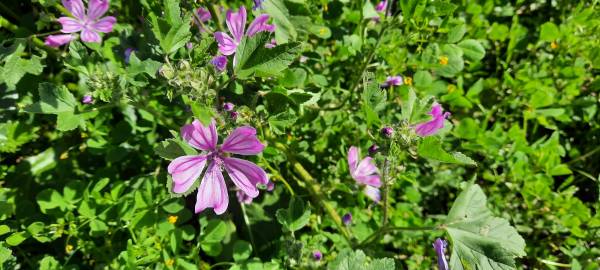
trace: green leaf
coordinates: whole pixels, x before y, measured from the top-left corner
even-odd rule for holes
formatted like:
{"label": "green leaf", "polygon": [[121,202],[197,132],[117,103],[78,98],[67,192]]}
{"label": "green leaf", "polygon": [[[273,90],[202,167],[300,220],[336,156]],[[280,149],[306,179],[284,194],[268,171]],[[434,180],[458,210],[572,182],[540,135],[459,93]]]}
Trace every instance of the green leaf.
{"label": "green leaf", "polygon": [[159,143],[154,149],[155,153],[161,157],[168,160],[172,160],[180,156],[196,154],[195,150],[182,141],[178,139],[168,139]]}
{"label": "green leaf", "polygon": [[381,121],[377,113],[381,111],[385,108],[387,97],[387,92],[380,89],[379,85],[373,81],[371,75],[367,75],[364,80],[364,86],[362,96],[362,108],[366,118],[368,125],[381,123]]}
{"label": "green leaf", "polygon": [[354,251],[350,250],[344,250],[337,256],[335,260],[328,265],[327,269],[332,270],[392,270],[396,269],[394,259],[390,258],[371,259],[369,263],[369,257],[366,256],[362,250],[358,250]]}
{"label": "green leaf", "polygon": [[297,120],[298,119],[296,115],[293,110],[290,109],[290,110],[283,112],[277,114],[269,117],[268,120],[269,126],[272,131],[277,134],[284,134],[286,129],[292,126]]}
{"label": "green leaf", "polygon": [[75,129],[80,126],[84,127],[85,125],[85,117],[81,114],[74,114],[70,112],[66,112],[62,113],[58,113],[57,116],[57,129],[61,131],[67,131]]}
{"label": "green leaf", "polygon": [[551,22],[547,22],[541,25],[540,40],[548,42],[554,41],[560,38],[560,32],[559,28],[553,23]]}
{"label": "green leaf", "polygon": [[233,249],[233,257],[235,262],[243,261],[247,259],[251,256],[252,251],[252,247],[250,243],[247,242],[242,240],[239,240],[235,242]]}
{"label": "green leaf", "polygon": [[515,228],[510,226],[507,220],[492,216],[491,212],[486,206],[486,196],[478,185],[470,185],[456,199],[444,223],[447,231],[452,241],[452,253],[449,267],[456,270],[467,269],[481,269],[485,270],[506,269],[516,269],[514,258],[524,256],[525,241],[518,233]]}
{"label": "green leaf", "polygon": [[267,0],[262,3],[262,9],[272,18],[276,28],[275,37],[277,44],[283,44],[296,40],[297,36],[297,32],[295,27],[290,20],[290,15],[288,10],[286,6],[282,0]]}
{"label": "green leaf", "polygon": [[283,70],[289,66],[296,57],[301,47],[300,43],[296,42],[279,45],[270,49],[264,46],[270,39],[269,33],[261,32],[250,38],[246,36],[240,44],[237,49],[236,55],[235,72],[238,78],[244,79],[254,75],[261,77],[279,76]]}
{"label": "green leaf", "polygon": [[76,100],[72,93],[69,92],[65,86],[58,86],[58,87],[53,84],[44,82],[39,84],[39,88],[38,89],[40,97],[40,101],[30,105],[23,109],[28,112],[35,113],[52,114],[56,114],[68,112],[73,112],[77,104]]}
{"label": "green leaf", "polygon": [[442,55],[439,57],[447,57],[448,61],[446,65],[440,65],[436,70],[437,74],[444,77],[453,77],[461,71],[463,70],[464,66],[463,53],[462,49],[458,46],[453,44],[447,44],[442,47]]}
{"label": "green leaf", "polygon": [[292,196],[287,209],[277,209],[276,215],[278,222],[284,226],[285,230],[293,232],[298,230],[304,227],[308,223],[310,216],[311,212],[309,208],[305,208],[304,202],[302,200]]}
{"label": "green leaf", "polygon": [[441,162],[450,163],[470,165],[476,166],[476,162],[470,158],[463,154],[459,152],[447,153],[442,147],[441,141],[438,138],[431,136],[424,138],[420,143],[418,147],[418,152],[419,156],[432,160],[441,161]]}
{"label": "green leaf", "polygon": [[220,254],[222,250],[222,245],[221,243],[226,236],[230,233],[227,223],[221,220],[210,220],[204,229],[202,230],[200,244],[201,242],[201,249],[209,255],[212,256],[216,256]]}
{"label": "green leaf", "polygon": [[369,20],[375,18],[379,18],[380,15],[379,15],[375,9],[375,8],[371,2],[372,1],[366,0],[363,6],[362,14],[363,16],[363,20]]}
{"label": "green leaf", "polygon": [[11,235],[5,239],[6,243],[11,246],[17,246],[27,239],[29,236],[29,235],[26,231],[22,231],[20,232],[16,232]]}
{"label": "green leaf", "polygon": [[191,38],[190,23],[192,16],[188,18],[184,19],[179,18],[180,14],[179,1],[173,0],[165,0],[164,4],[166,11],[165,18],[158,17],[154,14],[149,14],[149,18],[151,23],[152,31],[159,42],[160,46],[165,54],[169,55],[175,53],[180,48],[184,46]]}
{"label": "green leaf", "polygon": [[38,128],[29,126],[20,122],[9,121],[5,123],[0,123],[0,153],[13,153],[19,150],[21,146],[37,138],[37,133]]}
{"label": "green leaf", "polygon": [[448,33],[447,42],[450,43],[455,43],[459,41],[463,38],[465,34],[467,29],[465,23],[461,23],[451,28],[450,29]]}
{"label": "green leaf", "polygon": [[402,11],[403,17],[407,20],[411,19],[413,17],[418,17],[426,5],[427,0],[400,0],[400,6]]}
{"label": "green leaf", "polygon": [[466,58],[472,61],[478,61],[484,58],[485,54],[485,50],[481,43],[475,40],[471,39],[467,39],[459,43],[458,45],[462,50]]}
{"label": "green leaf", "polygon": [[141,73],[145,73],[151,77],[155,78],[158,71],[162,64],[160,62],[150,59],[146,59],[142,61],[138,58],[135,52],[131,52],[129,64],[127,67],[127,72],[129,76],[133,77]]}
{"label": "green leaf", "polygon": [[[14,90],[17,84],[27,73],[35,75],[38,75],[42,73],[44,66],[40,63],[43,57],[37,56],[33,56],[29,59],[20,58],[25,48],[25,40],[19,40],[8,49],[10,54],[2,59],[0,57],[0,63],[3,61],[4,65],[0,67],[0,83],[5,83],[8,87],[9,90]],[[0,48],[1,51],[4,48]]]}

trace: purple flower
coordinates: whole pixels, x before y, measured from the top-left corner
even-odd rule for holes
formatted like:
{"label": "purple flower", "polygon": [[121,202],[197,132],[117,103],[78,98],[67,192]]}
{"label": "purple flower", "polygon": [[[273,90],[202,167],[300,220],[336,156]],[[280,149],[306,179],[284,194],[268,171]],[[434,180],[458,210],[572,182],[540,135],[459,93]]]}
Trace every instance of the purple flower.
{"label": "purple flower", "polygon": [[201,7],[197,9],[196,14],[198,19],[203,22],[209,21],[212,17],[209,11],[206,9],[202,7]]}
{"label": "purple flower", "polygon": [[393,135],[394,131],[392,127],[385,127],[381,129],[381,134],[388,138],[391,138]]}
{"label": "purple flower", "polygon": [[230,103],[231,102],[227,102],[223,104],[223,110],[226,111],[232,111],[234,108],[234,104]]}
{"label": "purple flower", "polygon": [[350,213],[346,213],[342,218],[342,222],[347,226],[351,224],[352,220],[352,214]]}
{"label": "purple flower", "polygon": [[221,72],[225,70],[228,62],[227,57],[222,55],[217,55],[219,56],[215,56],[210,62],[215,68],[217,71]]}
{"label": "purple flower", "polygon": [[101,42],[100,32],[105,33],[111,32],[116,21],[116,17],[110,16],[99,18],[105,14],[109,7],[109,0],[90,0],[89,3],[87,13],[82,1],[80,0],[63,0],[62,3],[65,8],[75,17],[62,17],[58,18],[58,22],[62,24],[62,29],[60,30],[64,33],[72,33],[81,32],[81,40],[85,42]]}
{"label": "purple flower", "polygon": [[237,197],[239,203],[247,204],[251,204],[253,200],[253,198],[247,195],[242,190],[238,190],[236,193],[236,197]]}
{"label": "purple flower", "polygon": [[366,185],[367,189],[365,190],[365,194],[375,201],[379,201],[374,199],[375,198],[373,189],[378,190],[382,183],[381,182],[377,167],[375,165],[371,157],[366,157],[359,161],[360,157],[359,149],[355,146],[351,146],[348,152],[348,162],[350,173],[353,179],[358,183]]}
{"label": "purple flower", "polygon": [[448,117],[451,114],[448,112],[444,113],[441,105],[437,103],[434,103],[431,110],[429,114],[432,116],[432,120],[422,123],[416,125],[415,130],[417,135],[424,137],[436,134],[438,131],[444,127],[444,119]]}
{"label": "purple flower", "polygon": [[93,99],[91,95],[84,95],[81,102],[84,104],[91,104],[93,101]]}
{"label": "purple flower", "polygon": [[387,8],[387,0],[385,0],[380,2],[376,5],[375,10],[378,12],[385,12]]}
{"label": "purple flower", "polygon": [[379,146],[375,144],[372,144],[368,149],[369,155],[372,155],[376,154],[379,150]]}
{"label": "purple flower", "polygon": [[382,84],[381,87],[386,88],[392,86],[399,86],[404,84],[402,76],[388,76],[386,79],[385,83]]}
{"label": "purple flower", "polygon": [[239,115],[239,113],[235,111],[231,111],[230,113],[230,117],[233,121],[237,120],[237,119]]}
{"label": "purple flower", "polygon": [[124,52],[124,60],[126,64],[128,64],[130,60],[131,53],[135,51],[137,51],[133,48],[126,48]]}
{"label": "purple flower", "polygon": [[273,37],[269,43],[265,44],[265,48],[271,49],[272,48],[276,47],[277,43],[275,39]]}
{"label": "purple flower", "polygon": [[264,0],[254,0],[253,3],[254,1],[254,5],[252,9],[255,10],[260,9],[262,8],[262,4]]}
{"label": "purple flower", "polygon": [[60,35],[50,35],[46,37],[45,42],[44,42],[47,46],[56,48],[66,44],[68,43],[75,38],[73,35],[69,34],[64,34]]}
{"label": "purple flower", "polygon": [[202,172],[207,167],[198,189],[195,211],[197,214],[207,208],[213,208],[214,212],[219,215],[224,213],[228,207],[229,197],[223,174],[224,170],[233,183],[246,195],[252,198],[258,197],[259,192],[256,186],[260,184],[266,184],[270,181],[265,171],[254,163],[241,159],[230,157],[229,154],[246,155],[255,155],[261,153],[265,147],[256,137],[256,131],[253,127],[247,126],[238,127],[225,139],[221,145],[217,146],[218,137],[215,125],[215,120],[211,119],[209,126],[204,126],[199,120],[194,120],[192,124],[184,125],[181,129],[182,138],[190,145],[198,150],[207,151],[203,154],[182,156],[175,159],[168,165],[168,172],[172,177],[173,181],[172,192],[177,193],[184,193],[189,192],[195,181],[201,176]]}
{"label": "purple flower", "polygon": [[433,246],[435,251],[437,255],[438,261],[438,266],[439,270],[449,270],[449,267],[447,261],[445,257],[445,248],[447,247],[447,243],[446,241],[439,238],[438,238],[434,241]]}
{"label": "purple flower", "polygon": [[321,252],[322,251],[316,250],[314,251],[313,252],[313,258],[315,261],[319,261],[321,260],[323,256]]}
{"label": "purple flower", "polygon": [[[246,20],[246,10],[243,5],[237,12],[227,11],[226,16],[226,23],[232,36],[223,32],[215,32],[214,36],[218,44],[218,47],[221,53],[225,55],[230,55],[234,54],[244,35]],[[269,19],[269,15],[265,14],[261,14],[250,24],[245,34],[249,37],[251,37],[259,32],[266,31],[273,32],[276,26],[267,24],[266,23]]]}
{"label": "purple flower", "polygon": [[201,7],[197,9],[194,17],[194,21],[195,21],[199,28],[200,32],[205,32],[206,30],[205,28],[204,30],[203,23],[204,23],[210,20],[212,17],[209,11],[206,9],[202,7]]}
{"label": "purple flower", "polygon": [[193,43],[192,42],[188,42],[187,44],[186,42],[186,49],[191,50],[193,49]]}
{"label": "purple flower", "polygon": [[271,181],[270,180],[268,184],[267,182],[266,189],[267,191],[271,191],[275,188],[275,184]]}
{"label": "purple flower", "polygon": [[365,195],[375,202],[379,202],[381,199],[380,189],[367,185],[364,189],[363,192]]}

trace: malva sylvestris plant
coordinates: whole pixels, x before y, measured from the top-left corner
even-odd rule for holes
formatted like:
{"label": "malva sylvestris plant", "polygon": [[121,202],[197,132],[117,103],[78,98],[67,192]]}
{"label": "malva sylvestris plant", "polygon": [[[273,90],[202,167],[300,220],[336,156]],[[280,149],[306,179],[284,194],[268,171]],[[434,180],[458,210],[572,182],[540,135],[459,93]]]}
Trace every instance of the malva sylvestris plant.
{"label": "malva sylvestris plant", "polygon": [[[448,269],[519,269],[522,262],[529,268],[576,266],[598,252],[584,251],[587,257],[528,247],[536,256],[526,257],[525,242],[511,223],[518,224],[530,239],[537,237],[521,218],[541,217],[524,208],[541,205],[552,210],[566,210],[531,189],[538,186],[562,203],[588,210],[586,202],[574,200],[580,187],[560,182],[569,198],[555,191],[554,182],[571,171],[563,159],[592,157],[561,149],[562,132],[544,134],[572,123],[549,114],[549,110],[565,108],[574,124],[579,117],[593,123],[596,111],[571,105],[581,103],[575,89],[595,91],[592,77],[564,78],[571,73],[541,65],[538,69],[555,81],[568,82],[569,98],[558,90],[547,95],[525,89],[516,96],[503,90],[526,84],[523,74],[534,74],[520,58],[524,54],[543,50],[535,59],[553,58],[569,64],[573,54],[581,58],[578,73],[591,73],[596,63],[569,41],[568,24],[554,27],[548,22],[540,31],[514,21],[509,42],[502,36],[504,23],[492,15],[498,4],[440,2],[360,1],[145,1],[138,3],[98,0],[66,0],[23,3],[36,8],[29,16],[40,14],[34,31],[0,4],[0,35],[12,37],[0,49],[0,89],[5,89],[10,105],[0,119],[0,198],[4,198],[0,218],[4,223],[0,241],[0,268],[121,268],[342,269],[349,265],[363,269],[431,268]],[[569,219],[576,233],[567,237],[570,246],[591,239],[595,210]],[[541,40],[507,58],[485,59],[491,45],[504,54],[536,38]],[[567,234],[563,220],[553,220],[562,231],[546,227],[542,235]],[[490,71],[494,65],[516,71],[509,78]],[[504,3],[508,11],[535,12],[519,4]],[[536,108],[526,115],[510,114],[514,106]],[[518,143],[512,154],[497,150]],[[506,216],[519,211],[510,221],[492,214]],[[572,248],[555,241],[562,251]],[[501,119],[493,116],[497,111],[507,115]],[[448,85],[463,91],[445,91]],[[586,111],[584,118],[571,112]],[[497,141],[489,144],[490,131]],[[570,177],[577,184],[587,181]],[[555,16],[552,21],[569,21]],[[528,85],[545,85],[538,80]]]}
{"label": "malva sylvestris plant", "polygon": [[207,127],[197,120],[181,128],[181,136],[188,144],[198,150],[205,151],[206,154],[182,156],[175,159],[168,165],[168,171],[173,180],[172,192],[177,193],[187,193],[207,167],[198,189],[195,210],[196,214],[207,208],[213,208],[216,214],[223,214],[227,209],[229,202],[229,196],[223,173],[226,172],[234,184],[251,199],[257,197],[259,193],[257,186],[259,184],[267,185],[269,180],[264,170],[253,163],[242,159],[231,157],[230,154],[234,154],[247,156],[261,153],[265,147],[256,137],[256,130],[248,126],[238,127],[224,140],[222,145],[217,146],[218,138],[215,121],[213,118]]}

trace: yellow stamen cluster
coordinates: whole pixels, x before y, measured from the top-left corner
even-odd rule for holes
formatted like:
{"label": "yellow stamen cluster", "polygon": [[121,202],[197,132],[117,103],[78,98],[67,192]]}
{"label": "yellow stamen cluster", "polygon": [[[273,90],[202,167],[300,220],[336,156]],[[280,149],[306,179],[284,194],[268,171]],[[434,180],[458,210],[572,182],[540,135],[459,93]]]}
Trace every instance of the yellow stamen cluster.
{"label": "yellow stamen cluster", "polygon": [[553,49],[557,49],[559,46],[557,42],[556,41],[552,41],[550,45],[551,48]]}
{"label": "yellow stamen cluster", "polygon": [[407,85],[412,85],[413,82],[412,77],[405,77],[404,79],[404,83]]}
{"label": "yellow stamen cluster", "polygon": [[439,63],[442,65],[447,65],[449,60],[447,56],[441,56],[439,59]]}
{"label": "yellow stamen cluster", "polygon": [[172,215],[171,214],[168,218],[168,222],[172,224],[175,224],[177,222],[178,218],[178,216]]}
{"label": "yellow stamen cluster", "polygon": [[65,251],[66,253],[70,253],[73,252],[74,248],[73,245],[67,244],[65,247]]}
{"label": "yellow stamen cluster", "polygon": [[66,151],[62,153],[59,158],[61,159],[59,160],[64,160],[68,158],[69,158],[69,156],[68,151]]}

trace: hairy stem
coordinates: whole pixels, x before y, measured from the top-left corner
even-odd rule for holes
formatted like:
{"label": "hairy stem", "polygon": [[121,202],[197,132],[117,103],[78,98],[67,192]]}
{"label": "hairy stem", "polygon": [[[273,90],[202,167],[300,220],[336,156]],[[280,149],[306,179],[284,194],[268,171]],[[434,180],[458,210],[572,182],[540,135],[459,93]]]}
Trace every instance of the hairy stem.
{"label": "hairy stem", "polygon": [[240,204],[243,215],[244,222],[247,228],[252,246],[253,253],[254,252],[256,252],[256,246],[252,230],[248,217],[246,211],[245,204],[242,202],[240,202]]}
{"label": "hairy stem", "polygon": [[294,172],[299,176],[306,186],[313,200],[319,204],[331,218],[338,228],[339,230],[346,240],[348,244],[352,246],[352,240],[349,232],[342,222],[341,218],[334,208],[327,202],[321,190],[320,185],[316,181],[310,174],[295,158],[288,150],[286,146],[280,143],[276,143],[276,147],[281,150],[285,152],[292,167]]}
{"label": "hairy stem", "polygon": [[389,170],[390,162],[388,157],[386,155],[384,162],[382,178],[383,182],[383,193],[382,197],[383,205],[383,218],[382,227],[386,226],[388,222],[388,201],[389,191],[388,182]]}

